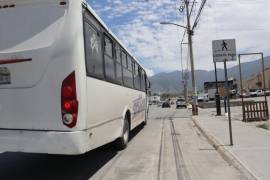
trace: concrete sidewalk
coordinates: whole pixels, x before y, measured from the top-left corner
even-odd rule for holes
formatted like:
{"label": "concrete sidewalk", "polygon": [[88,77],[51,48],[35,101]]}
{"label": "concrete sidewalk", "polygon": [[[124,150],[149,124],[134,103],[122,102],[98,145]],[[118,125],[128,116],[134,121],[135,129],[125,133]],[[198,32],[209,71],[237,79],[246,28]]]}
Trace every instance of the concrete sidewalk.
{"label": "concrete sidewalk", "polygon": [[256,127],[259,122],[253,123],[245,123],[241,121],[241,111],[242,111],[240,107],[233,107],[232,110],[232,126],[234,145],[233,147],[229,146],[229,137],[228,118],[224,116],[220,117],[215,116],[215,109],[200,109],[198,117],[193,117],[193,120],[200,130],[206,135],[209,140],[217,149],[226,160],[231,163],[244,173],[251,179],[257,179],[270,180],[270,131]]}

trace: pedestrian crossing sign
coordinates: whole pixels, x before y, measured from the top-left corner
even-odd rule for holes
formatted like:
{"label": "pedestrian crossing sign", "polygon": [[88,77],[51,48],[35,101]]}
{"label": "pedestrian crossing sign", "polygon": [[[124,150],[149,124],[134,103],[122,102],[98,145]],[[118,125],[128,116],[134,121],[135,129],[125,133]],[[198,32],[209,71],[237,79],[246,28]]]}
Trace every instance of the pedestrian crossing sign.
{"label": "pedestrian crossing sign", "polygon": [[226,39],[224,40],[213,40],[212,42],[213,54],[213,58],[214,62],[219,62],[232,61],[236,61],[236,46],[235,39]]}

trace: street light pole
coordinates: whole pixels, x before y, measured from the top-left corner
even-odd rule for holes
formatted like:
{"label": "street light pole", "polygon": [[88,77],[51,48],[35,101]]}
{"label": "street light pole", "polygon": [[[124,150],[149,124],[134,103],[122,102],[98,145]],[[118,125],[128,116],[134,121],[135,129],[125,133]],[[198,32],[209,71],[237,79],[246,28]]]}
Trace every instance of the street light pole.
{"label": "street light pole", "polygon": [[191,30],[190,21],[189,4],[189,0],[185,0],[186,9],[187,19],[187,32],[188,36],[189,50],[190,55],[191,71],[192,80],[193,92],[193,98],[192,111],[192,115],[198,115],[198,97],[196,83],[195,76],[194,61],[193,48],[192,37],[194,33],[193,34],[193,30]]}
{"label": "street light pole", "polygon": [[[192,37],[194,34],[193,30],[196,26],[197,24],[197,20],[199,16],[196,19],[196,21],[193,27],[191,28],[190,22],[190,18],[191,14],[189,11],[189,0],[184,0],[185,6],[186,6],[187,22],[187,27],[174,23],[166,22],[162,22],[159,24],[165,24],[175,25],[179,27],[185,28],[187,30],[188,38],[189,52],[190,56],[191,72],[192,79],[193,93],[192,113],[194,116],[198,115],[198,97],[196,84],[195,75],[194,61],[193,48]],[[204,0],[202,6],[203,7],[206,1],[207,0]],[[201,12],[202,8],[201,8],[200,12]],[[198,14],[200,15],[200,13]]]}

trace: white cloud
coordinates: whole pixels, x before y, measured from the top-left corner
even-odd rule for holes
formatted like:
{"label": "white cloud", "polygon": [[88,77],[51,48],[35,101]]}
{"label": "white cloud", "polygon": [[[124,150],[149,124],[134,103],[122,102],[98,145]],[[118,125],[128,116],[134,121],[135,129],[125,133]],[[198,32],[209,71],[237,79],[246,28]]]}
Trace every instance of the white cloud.
{"label": "white cloud", "polygon": [[[208,3],[212,5],[206,8],[202,16],[199,28],[198,28],[194,37],[195,57],[196,68],[213,69],[212,56],[212,40],[217,39],[235,38],[237,46],[238,53],[249,52],[263,52],[268,56],[270,52],[269,45],[269,41],[270,27],[267,23],[270,16],[270,12],[266,9],[270,6],[270,2],[267,0],[254,1],[248,0],[241,0],[235,1],[229,0],[225,1],[217,0],[209,0]],[[252,58],[258,58],[257,56]]]}
{"label": "white cloud", "polygon": [[148,77],[154,76],[155,74],[153,70],[151,69],[145,68],[146,74],[147,72]]}
{"label": "white cloud", "polygon": [[[102,18],[112,24],[121,18],[121,22],[111,27],[116,34],[141,62],[147,68],[154,72],[179,70],[181,68],[180,57],[180,41],[182,37],[183,30],[173,26],[168,26],[160,25],[159,22],[164,21],[168,21],[183,24],[184,13],[180,13],[176,8],[180,6],[179,1],[173,0],[136,0],[128,2],[121,0],[107,0],[107,7],[98,7],[98,13],[101,15],[106,12],[109,16]],[[270,12],[267,7],[270,7],[269,0],[212,0],[208,0],[193,38],[194,42],[195,69],[213,69],[212,56],[212,40],[217,39],[236,38],[238,52],[265,52],[268,56],[270,53],[269,47],[270,43],[270,25],[267,23],[270,16]],[[184,48],[184,59],[186,62],[187,56],[187,48]],[[198,10],[199,2],[195,9]]]}

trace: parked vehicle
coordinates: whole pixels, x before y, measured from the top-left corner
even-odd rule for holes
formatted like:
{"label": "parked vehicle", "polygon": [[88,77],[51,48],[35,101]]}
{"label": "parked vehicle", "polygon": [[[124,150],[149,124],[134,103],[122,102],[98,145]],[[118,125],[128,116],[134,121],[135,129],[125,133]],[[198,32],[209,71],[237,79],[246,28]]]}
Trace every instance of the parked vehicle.
{"label": "parked vehicle", "polygon": [[187,103],[186,105],[185,99],[177,99],[176,103],[176,107],[177,109],[180,108],[187,108]]}
{"label": "parked vehicle", "polygon": [[208,100],[212,101],[215,100],[216,89],[209,89],[208,92]]}
{"label": "parked vehicle", "polygon": [[239,94],[239,97],[243,98],[241,97],[246,98],[251,97],[251,96],[250,92],[243,92],[243,93],[242,95],[240,91],[238,94]]}
{"label": "parked vehicle", "polygon": [[263,95],[265,94],[263,90],[258,90],[250,92],[250,96],[253,97],[265,96]]}
{"label": "parked vehicle", "polygon": [[250,93],[250,97],[257,97],[257,92],[255,91],[251,91]]}
{"label": "parked vehicle", "polygon": [[237,96],[237,90],[236,89],[232,89],[231,91],[230,89],[230,97],[232,98],[236,98]]}
{"label": "parked vehicle", "polygon": [[199,94],[198,97],[198,102],[208,102],[209,101],[209,97],[207,93],[203,94]]}
{"label": "parked vehicle", "polygon": [[259,96],[264,96],[265,94],[266,93],[262,90],[258,90],[256,92],[258,97]]}
{"label": "parked vehicle", "polygon": [[167,101],[165,102],[163,102],[162,107],[163,108],[170,108],[171,107],[169,102]]}

